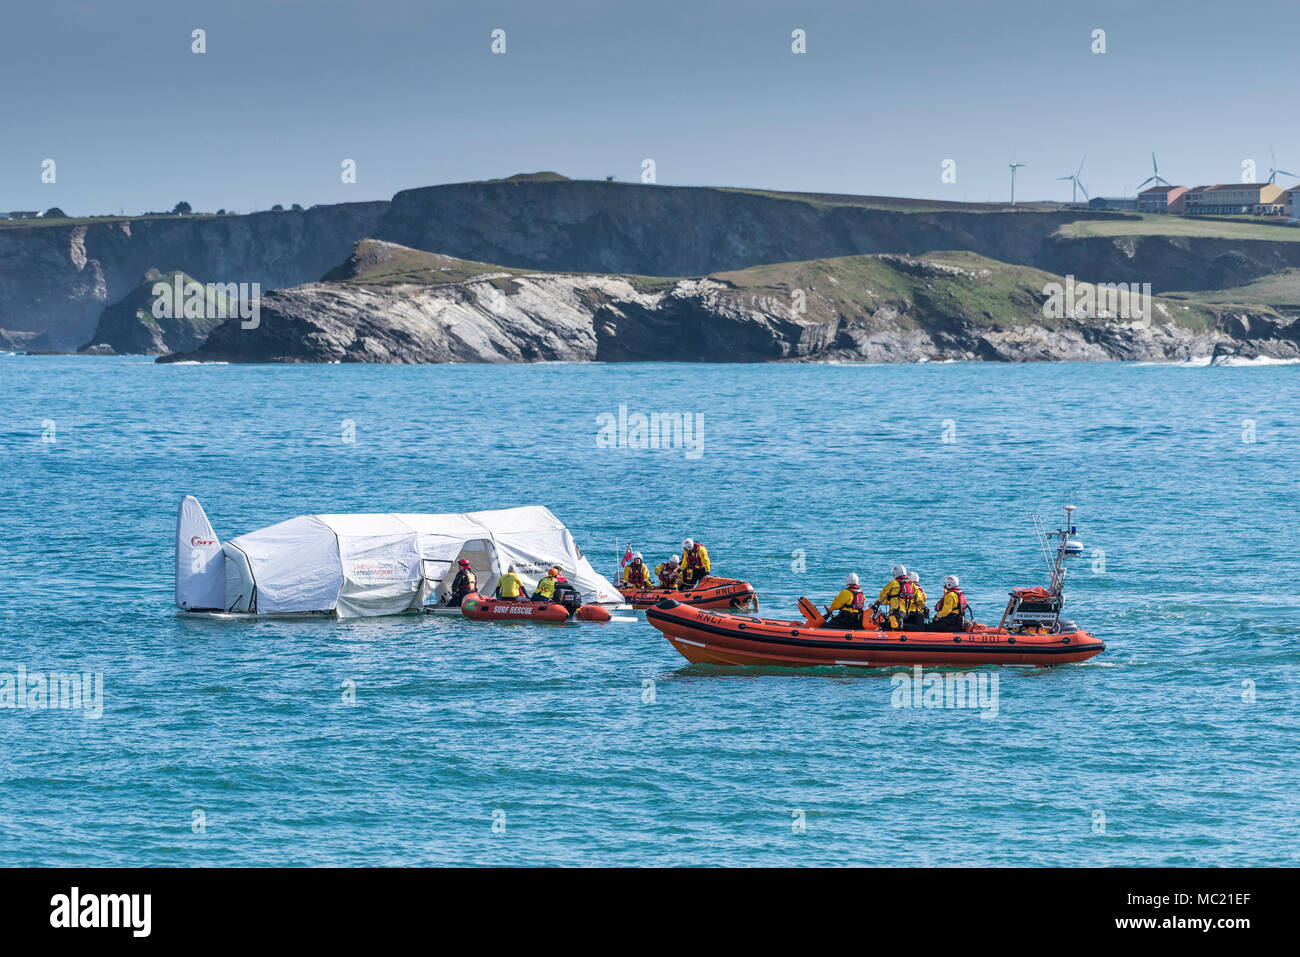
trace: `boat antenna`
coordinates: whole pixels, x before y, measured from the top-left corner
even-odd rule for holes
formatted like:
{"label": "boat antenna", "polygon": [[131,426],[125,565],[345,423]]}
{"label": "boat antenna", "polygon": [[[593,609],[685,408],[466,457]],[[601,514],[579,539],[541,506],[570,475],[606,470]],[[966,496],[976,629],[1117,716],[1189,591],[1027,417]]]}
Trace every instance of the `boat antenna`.
{"label": "boat antenna", "polygon": [[1042,522],[1037,513],[1033,513],[1032,518],[1035,531],[1038,540],[1045,564],[1048,570],[1050,579],[1055,581],[1055,576],[1052,563],[1049,557],[1047,547],[1047,541],[1048,535]]}

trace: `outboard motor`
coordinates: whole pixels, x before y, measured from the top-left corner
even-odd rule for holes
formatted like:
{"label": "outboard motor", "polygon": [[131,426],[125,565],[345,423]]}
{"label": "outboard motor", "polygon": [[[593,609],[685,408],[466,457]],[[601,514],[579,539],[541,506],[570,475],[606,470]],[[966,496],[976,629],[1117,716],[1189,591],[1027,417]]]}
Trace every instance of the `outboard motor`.
{"label": "outboard motor", "polygon": [[566,610],[570,618],[574,617],[581,603],[581,599],[577,593],[573,591],[565,591],[562,595],[559,602]]}

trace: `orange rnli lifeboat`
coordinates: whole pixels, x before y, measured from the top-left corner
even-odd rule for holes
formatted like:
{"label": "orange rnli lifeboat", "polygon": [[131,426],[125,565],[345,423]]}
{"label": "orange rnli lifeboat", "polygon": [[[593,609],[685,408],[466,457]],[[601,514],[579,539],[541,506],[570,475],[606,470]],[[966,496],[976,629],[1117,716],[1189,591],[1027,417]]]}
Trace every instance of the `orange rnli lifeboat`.
{"label": "orange rnli lifeboat", "polygon": [[1049,666],[1084,661],[1106,650],[1103,641],[1080,629],[1054,634],[1015,632],[1010,628],[970,625],[966,632],[914,631],[855,630],[827,627],[821,622],[780,621],[702,610],[666,600],[646,610],[647,618],[686,659],[694,663],[799,667],[838,666],[878,667],[903,665],[966,666],[997,664]]}
{"label": "orange rnli lifeboat", "polygon": [[758,599],[753,586],[741,580],[706,576],[690,589],[657,588],[641,589],[624,585],[619,586],[619,591],[627,602],[636,608],[643,610],[666,600],[698,608],[728,608],[736,610],[758,610]]}
{"label": "orange rnli lifeboat", "polygon": [[[486,621],[532,621],[556,623],[568,621],[571,616],[568,608],[563,604],[552,602],[489,598],[476,593],[466,595],[460,606],[463,615],[473,620]],[[571,617],[584,621],[608,622],[612,619],[608,609],[596,604],[586,604],[578,607]]]}

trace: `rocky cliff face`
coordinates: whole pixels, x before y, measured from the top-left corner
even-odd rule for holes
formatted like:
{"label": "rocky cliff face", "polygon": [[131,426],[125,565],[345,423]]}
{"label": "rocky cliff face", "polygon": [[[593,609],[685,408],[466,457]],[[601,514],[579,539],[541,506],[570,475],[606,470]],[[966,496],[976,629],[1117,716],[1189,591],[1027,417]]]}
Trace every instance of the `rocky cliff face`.
{"label": "rocky cliff face", "polygon": [[[221,323],[219,316],[237,316],[238,308],[234,301],[212,288],[204,288],[202,309],[191,309],[188,316],[183,292],[179,297],[172,294],[179,282],[180,288],[198,288],[201,284],[178,270],[166,274],[151,269],[130,293],[104,309],[99,318],[94,336],[77,351],[95,354],[163,355],[196,349],[205,342],[209,333]],[[165,309],[157,309],[159,284],[166,286]]]}
{"label": "rocky cliff face", "polygon": [[1300,267],[1300,241],[1237,240],[1147,235],[1119,237],[1048,237],[1030,264],[1050,272],[1073,275],[1091,282],[1149,282],[1156,293],[1178,290],[1213,290],[1243,285],[1266,275],[1290,268]]}
{"label": "rocky cliff face", "polygon": [[1029,263],[1060,225],[1097,215],[1082,211],[1034,212],[905,212],[733,190],[586,182],[503,182],[448,185],[404,191],[394,196],[375,236],[412,248],[441,252],[462,258],[535,269],[689,277],[761,264],[873,253],[916,254],[937,249],[963,249],[1008,262]]}
{"label": "rocky cliff face", "polygon": [[88,342],[103,308],[130,292],[148,270],[182,270],[215,282],[260,283],[265,290],[316,279],[347,255],[356,240],[372,234],[388,203],[360,203],[320,207],[301,212],[270,212],[239,216],[207,217],[171,217],[95,222],[66,226],[7,226],[0,229],[0,327],[14,332],[43,331],[52,347],[71,349]]}
{"label": "rocky cliff face", "polygon": [[529,179],[431,187],[399,192],[390,203],[363,203],[243,216],[158,218],[58,226],[0,227],[0,329],[47,332],[50,343],[72,349],[89,339],[101,308],[124,295],[147,269],[180,270],[218,282],[260,282],[264,291],[318,279],[361,238],[372,237],[455,257],[530,269],[666,276],[697,276],[761,264],[878,253],[917,255],[937,250],[967,250],[1008,263],[1028,265],[1091,282],[1151,282],[1155,292],[1220,288],[1300,261],[1300,243],[1161,238],[1063,238],[1056,231],[1065,223],[1107,215],[1084,210],[897,210],[866,205],[850,197],[808,197],[723,189]]}
{"label": "rocky cliff face", "polygon": [[[761,270],[658,283],[634,276],[487,271],[453,282],[367,282],[365,275],[271,292],[261,302],[261,326],[249,331],[233,320],[216,329],[201,348],[169,359],[240,362],[384,362],[653,361],[657,360],[742,361],[797,360],[902,361],[961,359],[1008,361],[1134,359],[1183,359],[1227,351],[1243,355],[1300,356],[1300,323],[1269,317],[1220,315],[1207,322],[1184,322],[1171,312],[1189,307],[1157,300],[1150,320],[1088,319],[1044,320],[1037,274],[1014,284],[987,268],[968,268],[906,257],[885,256],[800,264],[799,279],[807,285],[808,305],[795,311],[783,283]],[[871,283],[882,291],[843,297],[837,289]],[[388,255],[403,257],[410,273],[412,251],[389,246]],[[431,257],[439,270],[447,269],[447,257]],[[370,254],[350,261],[375,260]]]}

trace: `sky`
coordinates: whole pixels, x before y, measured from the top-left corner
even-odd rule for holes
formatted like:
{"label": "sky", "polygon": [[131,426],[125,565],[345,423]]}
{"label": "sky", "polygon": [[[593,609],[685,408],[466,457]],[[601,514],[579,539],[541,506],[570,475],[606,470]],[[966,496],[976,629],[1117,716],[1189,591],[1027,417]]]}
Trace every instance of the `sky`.
{"label": "sky", "polygon": [[[401,189],[553,169],[573,178],[641,181],[644,159],[654,160],[655,182],[903,196],[981,202],[1008,198],[1010,162],[1019,162],[1017,200],[1070,200],[1069,176],[1086,153],[1081,180],[1093,195],[1132,195],[1158,155],[1161,175],[1178,185],[1238,181],[1248,159],[1266,179],[1271,145],[1282,168],[1300,171],[1300,129],[1294,108],[1300,45],[1300,3],[1090,0],[775,2],[768,0],[480,0],[452,3],[429,0],[230,0],[198,3],[181,0],[7,0],[0,13],[0,210],[60,208],[73,215],[137,213],[189,202],[197,212],[384,199]],[[505,30],[505,53],[492,53],[493,30]],[[792,52],[794,30],[805,31],[806,53]],[[342,163],[356,162],[356,182],[342,182]],[[205,30],[206,53],[193,53],[195,29]],[[1105,53],[1093,52],[1095,30],[1105,30]],[[956,182],[942,181],[945,160],[952,160]],[[41,181],[51,159],[55,182]]]}

